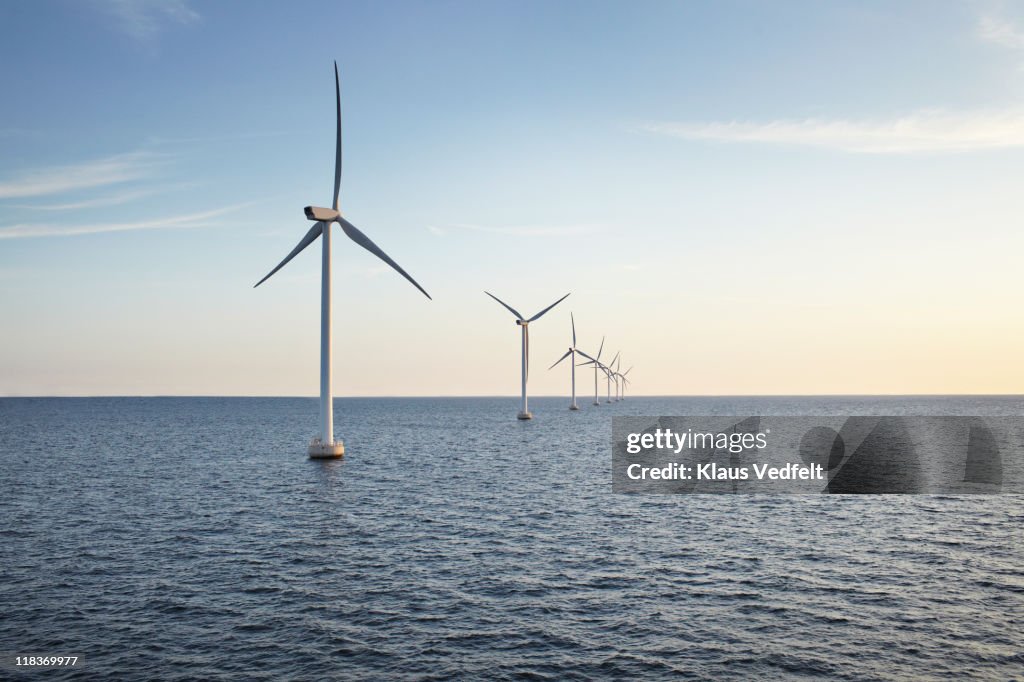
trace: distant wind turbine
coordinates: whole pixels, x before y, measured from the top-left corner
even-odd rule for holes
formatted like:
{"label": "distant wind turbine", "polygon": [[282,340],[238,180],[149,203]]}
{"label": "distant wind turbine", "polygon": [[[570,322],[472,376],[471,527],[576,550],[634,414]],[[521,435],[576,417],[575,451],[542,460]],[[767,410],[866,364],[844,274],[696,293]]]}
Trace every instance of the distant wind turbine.
{"label": "distant wind turbine", "polygon": [[608,364],[605,368],[606,376],[606,381],[607,395],[606,402],[611,404],[611,383],[613,380],[613,370],[610,368],[615,364],[619,357],[621,351],[616,353],[615,357]]}
{"label": "distant wind turbine", "polygon": [[[606,365],[597,359],[592,360],[589,362],[583,363],[579,366],[595,365],[595,401],[594,405],[600,405],[597,384],[597,369],[605,373],[607,384],[607,403],[611,403],[611,391],[612,371],[610,367],[618,358],[618,352],[611,362]],[[600,358],[600,350],[597,357]],[[603,349],[603,339],[601,348]]]}
{"label": "distant wind turbine", "polygon": [[571,371],[571,403],[569,409],[575,411],[579,409],[576,403],[575,380],[575,354],[578,354],[589,359],[594,359],[576,347],[576,334],[574,324],[574,318],[571,312],[572,334],[572,344],[564,355],[561,356],[548,370],[552,369],[568,357],[571,357],[570,361]]}
{"label": "distant wind turbine", "polygon": [[615,383],[615,403],[621,400],[620,394],[621,390],[620,382],[621,376],[619,369],[621,365],[621,356],[618,356],[617,362],[615,364],[615,369],[611,371],[611,375]]}
{"label": "distant wind turbine", "polygon": [[516,324],[522,327],[522,356],[521,409],[517,416],[521,420],[532,419],[532,414],[528,411],[527,398],[527,385],[529,369],[529,323],[538,319],[571,294],[568,293],[527,320],[519,312],[490,293],[485,291],[485,293],[511,312],[516,318]]}
{"label": "distant wind turbine", "polygon": [[603,348],[605,337],[603,337],[596,358],[592,358],[590,362],[580,364],[579,366],[594,364],[594,384],[595,396],[593,406],[600,406],[600,404],[598,389],[598,370],[603,369],[603,365],[600,363],[600,359]]}
{"label": "distant wind turbine", "polygon": [[624,372],[618,375],[622,382],[621,395],[620,400],[625,400],[625,387],[630,384],[629,380],[625,378],[631,370],[632,366]]}
{"label": "distant wind turbine", "polygon": [[331,327],[331,224],[337,222],[349,238],[384,261],[416,287],[429,299],[429,294],[402,268],[364,234],[339,213],[339,197],[342,163],[340,88],[337,65],[335,61],[336,105],[336,150],[333,203],[331,209],[309,206],[304,209],[307,219],[316,222],[298,244],[276,267],[254,286],[258,287],[319,237],[323,235],[322,258],[321,299],[320,435],[309,444],[309,457],[314,458],[335,458],[344,455],[343,441],[334,439],[333,418]]}

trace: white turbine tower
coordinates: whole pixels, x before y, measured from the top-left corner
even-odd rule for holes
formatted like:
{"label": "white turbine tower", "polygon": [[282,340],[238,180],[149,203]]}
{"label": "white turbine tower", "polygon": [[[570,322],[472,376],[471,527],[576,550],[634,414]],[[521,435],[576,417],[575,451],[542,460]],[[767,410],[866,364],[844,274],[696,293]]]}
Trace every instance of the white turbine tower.
{"label": "white turbine tower", "polygon": [[600,406],[598,383],[598,369],[603,369],[603,365],[599,362],[602,353],[605,337],[603,337],[596,358],[592,358],[590,362],[580,364],[579,366],[594,364],[594,385],[595,395],[593,405],[596,406]]}
{"label": "white turbine tower", "polygon": [[618,361],[616,362],[615,369],[610,372],[615,383],[615,402],[621,401],[621,390],[620,383],[621,375],[619,371],[621,364],[621,356],[618,356]]}
{"label": "white turbine tower", "polygon": [[572,356],[570,361],[571,371],[571,403],[569,409],[575,411],[579,409],[576,403],[575,380],[575,353],[592,360],[594,359],[576,347],[576,336],[574,324],[574,319],[571,313],[572,333],[572,344],[564,355],[559,358],[548,370],[552,369],[559,364],[566,358]]}
{"label": "white turbine tower", "polygon": [[[589,362],[583,363],[580,366],[594,365],[595,371],[595,400],[594,405],[600,405],[597,382],[597,371],[599,370],[605,373],[607,384],[607,403],[611,403],[611,391],[612,371],[609,366],[615,363],[619,356],[618,352],[615,357],[607,366],[598,359],[594,359]],[[597,357],[600,358],[600,350]],[[603,349],[603,339],[601,348]]]}
{"label": "white turbine tower", "polygon": [[321,300],[320,435],[309,444],[309,457],[314,458],[335,458],[344,455],[343,441],[334,439],[333,415],[331,336],[331,225],[337,222],[348,237],[392,267],[430,299],[429,294],[404,270],[365,235],[339,213],[339,194],[341,175],[341,125],[340,88],[337,66],[335,61],[336,105],[336,150],[333,203],[331,209],[309,206],[304,209],[307,219],[316,222],[298,244],[276,267],[255,285],[257,287],[272,276],[299,253],[322,235],[323,239],[322,256]]}
{"label": "white turbine tower", "polygon": [[511,312],[516,318],[516,324],[522,327],[522,357],[521,408],[517,419],[524,420],[532,419],[532,414],[528,411],[527,398],[527,386],[529,367],[529,323],[535,321],[571,294],[569,293],[530,318],[526,319],[516,310],[485,290],[485,293]]}
{"label": "white turbine tower", "polygon": [[626,379],[626,375],[632,370],[632,365],[626,372],[619,374],[619,376],[622,382],[621,396],[620,400],[625,400],[625,387],[629,385],[630,382]]}
{"label": "white turbine tower", "polygon": [[613,371],[611,368],[619,357],[619,352],[617,352],[615,356],[609,364],[603,367],[606,374],[606,389],[607,391],[606,402],[610,404],[612,402],[611,397],[611,383],[613,380]]}

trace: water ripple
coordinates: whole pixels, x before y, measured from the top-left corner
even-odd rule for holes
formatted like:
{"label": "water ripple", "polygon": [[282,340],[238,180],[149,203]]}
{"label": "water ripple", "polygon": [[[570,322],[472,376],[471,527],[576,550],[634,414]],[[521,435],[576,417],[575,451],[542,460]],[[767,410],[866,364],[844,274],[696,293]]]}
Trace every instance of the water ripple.
{"label": "water ripple", "polygon": [[[518,423],[511,400],[337,400],[336,419],[349,451],[345,461],[310,462],[302,448],[315,428],[316,401],[305,399],[210,399],[0,399],[1,511],[5,522],[0,530],[0,652],[82,655],[82,669],[47,672],[52,679],[259,679],[504,678],[551,680],[603,678],[800,679],[1020,678],[1024,646],[1024,510],[1019,496],[811,497],[618,496],[610,493],[610,414],[842,413],[847,414],[1018,414],[1024,406],[1019,398],[640,399],[571,414],[560,399],[538,399],[533,423]],[[43,434],[61,434],[62,449],[54,450]]]}

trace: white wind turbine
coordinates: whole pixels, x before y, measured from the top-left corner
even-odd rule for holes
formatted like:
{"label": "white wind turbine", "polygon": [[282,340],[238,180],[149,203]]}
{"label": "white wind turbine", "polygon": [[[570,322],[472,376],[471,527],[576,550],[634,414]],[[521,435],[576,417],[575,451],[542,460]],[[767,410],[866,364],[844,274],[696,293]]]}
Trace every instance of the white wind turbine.
{"label": "white wind turbine", "polygon": [[485,293],[511,312],[516,318],[516,324],[522,327],[522,356],[521,409],[517,416],[521,420],[532,419],[532,414],[528,411],[527,398],[527,384],[529,368],[529,323],[535,321],[571,294],[568,293],[527,320],[519,312],[490,293],[485,291]]}
{"label": "white wind turbine", "polygon": [[[584,366],[593,364],[595,369],[595,400],[594,405],[600,405],[597,384],[597,372],[599,369],[606,374],[607,387],[606,389],[607,395],[606,402],[611,404],[611,391],[612,371],[609,367],[618,360],[619,352],[607,366],[598,359],[594,359],[589,362],[583,363],[579,366]],[[603,349],[604,338],[602,342],[601,348]],[[600,349],[597,357],[600,358]]]}
{"label": "white wind turbine", "polygon": [[631,370],[632,366],[623,373],[618,375],[622,382],[621,395],[620,400],[625,400],[625,389],[630,383],[626,376]]}
{"label": "white wind turbine", "polygon": [[596,358],[591,358],[591,361],[586,363],[582,363],[578,366],[594,365],[594,384],[595,396],[593,406],[600,406],[600,404],[598,389],[598,370],[603,369],[603,365],[599,362],[602,353],[605,337],[603,337]]}
{"label": "white wind turbine", "polygon": [[320,435],[309,444],[309,457],[314,458],[335,458],[344,455],[343,441],[334,439],[333,417],[331,330],[331,225],[337,222],[348,237],[392,267],[430,299],[429,294],[403,269],[365,235],[339,213],[339,194],[341,175],[341,125],[340,88],[337,66],[335,61],[336,107],[336,151],[333,201],[331,209],[309,206],[304,209],[307,219],[316,222],[298,244],[276,267],[254,286],[258,287],[319,237],[323,235],[322,260],[321,295]]}
{"label": "white wind turbine", "polygon": [[552,369],[560,363],[566,358],[572,356],[570,361],[571,371],[571,403],[569,409],[575,411],[579,409],[576,403],[575,380],[575,353],[592,360],[594,359],[576,347],[576,336],[574,324],[574,319],[571,312],[572,334],[572,344],[564,355],[559,358],[548,370]]}
{"label": "white wind turbine", "polygon": [[620,394],[621,392],[620,380],[622,375],[618,372],[621,365],[621,356],[617,356],[618,359],[615,365],[615,369],[611,371],[611,376],[615,384],[615,398],[614,402],[617,402],[621,400]]}
{"label": "white wind turbine", "polygon": [[616,354],[612,361],[605,366],[606,378],[606,389],[607,391],[606,402],[611,404],[611,384],[613,380],[614,371],[610,368],[615,364],[619,357],[621,351],[616,353]]}

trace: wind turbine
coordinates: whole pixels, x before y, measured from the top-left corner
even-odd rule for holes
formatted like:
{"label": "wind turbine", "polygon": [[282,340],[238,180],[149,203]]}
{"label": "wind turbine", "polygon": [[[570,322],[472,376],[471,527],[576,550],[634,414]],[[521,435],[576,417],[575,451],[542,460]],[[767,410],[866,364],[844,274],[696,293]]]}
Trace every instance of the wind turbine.
{"label": "wind turbine", "polygon": [[[597,370],[599,369],[605,373],[607,382],[607,403],[611,403],[611,387],[612,373],[610,365],[615,363],[619,356],[618,352],[615,357],[608,365],[603,364],[597,358],[589,362],[583,363],[579,366],[584,366],[593,364],[595,368],[595,400],[594,405],[600,405],[597,384]],[[600,358],[600,350],[597,357]],[[603,349],[603,339],[601,348]]]}
{"label": "wind turbine", "polygon": [[583,366],[593,364],[594,366],[594,382],[595,396],[593,406],[600,406],[600,403],[598,391],[598,369],[603,367],[599,360],[602,352],[605,339],[603,336],[602,339],[597,356],[591,359],[591,362],[583,363],[579,366]]}
{"label": "wind turbine", "polygon": [[611,394],[611,383],[613,379],[613,371],[610,367],[615,364],[619,357],[620,352],[617,352],[612,361],[605,366],[606,378],[606,388],[607,392],[606,401],[609,405],[612,401],[610,396]]}
{"label": "wind turbine", "polygon": [[309,446],[309,457],[314,458],[336,458],[344,455],[343,441],[334,439],[333,416],[331,328],[331,225],[337,222],[349,238],[384,261],[416,287],[429,299],[429,294],[403,269],[354,225],[341,216],[339,209],[339,194],[342,165],[340,87],[336,61],[334,65],[336,90],[336,149],[333,202],[332,209],[308,206],[304,210],[306,217],[315,223],[291,252],[269,273],[254,286],[257,287],[272,276],[298,254],[322,235],[321,320],[320,408],[320,436],[313,439]]}
{"label": "wind turbine", "polygon": [[521,420],[532,419],[532,414],[528,411],[527,400],[527,384],[529,368],[529,323],[535,321],[571,294],[568,293],[527,320],[519,312],[490,293],[485,291],[485,293],[511,312],[516,318],[516,324],[522,327],[522,356],[521,409],[517,416]]}
{"label": "wind turbine", "polygon": [[618,372],[621,365],[621,356],[619,356],[614,369],[610,374],[615,382],[615,403],[621,400],[620,394],[621,392],[620,382],[621,374]]}
{"label": "wind turbine", "polygon": [[572,334],[572,344],[564,355],[559,358],[548,370],[552,369],[560,363],[566,358],[572,356],[570,361],[571,369],[571,404],[569,409],[575,411],[579,409],[576,403],[575,382],[575,354],[577,353],[589,359],[593,360],[593,358],[576,348],[576,336],[574,324],[574,319],[571,312]]}
{"label": "wind turbine", "polygon": [[630,372],[633,367],[631,366],[626,372],[619,374],[622,382],[621,396],[620,400],[625,400],[625,388],[630,382],[626,379],[626,375]]}

